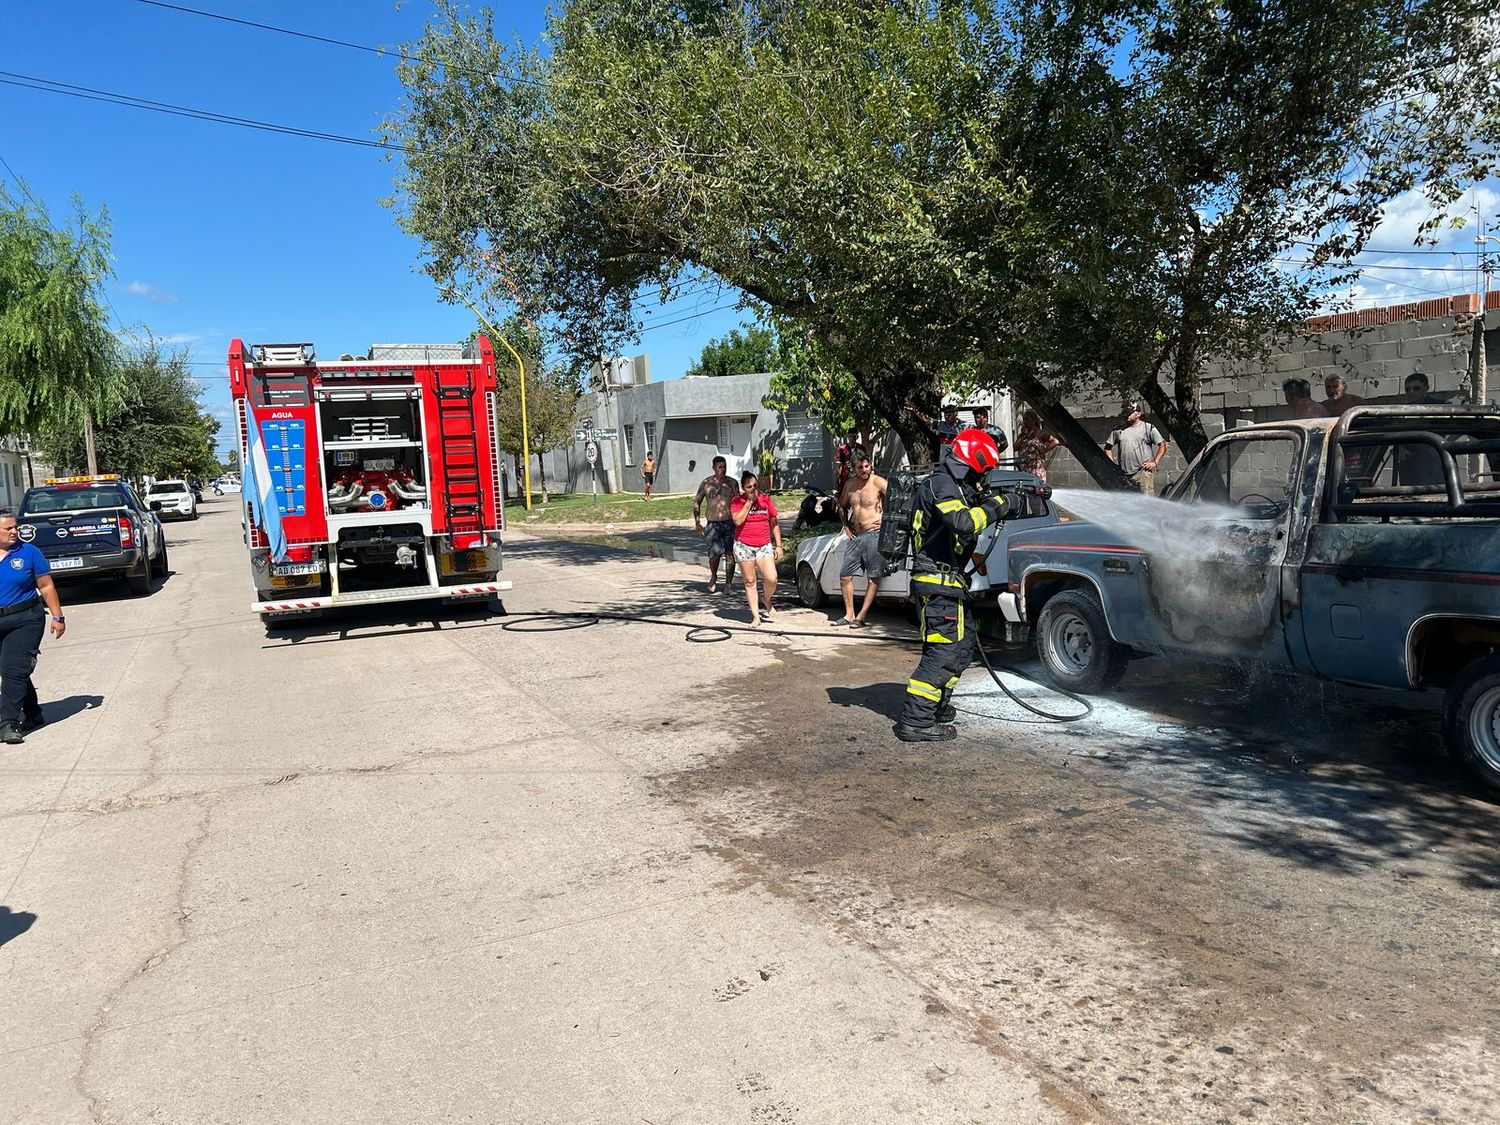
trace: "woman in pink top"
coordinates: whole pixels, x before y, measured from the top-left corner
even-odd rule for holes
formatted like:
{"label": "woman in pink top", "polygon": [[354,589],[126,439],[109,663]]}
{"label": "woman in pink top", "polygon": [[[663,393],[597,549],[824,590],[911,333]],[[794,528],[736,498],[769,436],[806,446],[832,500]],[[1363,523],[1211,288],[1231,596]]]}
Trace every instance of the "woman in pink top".
{"label": "woman in pink top", "polygon": [[[747,470],[742,476],[742,494],[730,501],[730,514],[735,527],[734,553],[742,573],[753,628],[776,619],[771,604],[777,581],[776,567],[783,555],[778,512],[770,496],[759,492],[756,474]],[[757,574],[765,584],[765,610],[758,608]]]}

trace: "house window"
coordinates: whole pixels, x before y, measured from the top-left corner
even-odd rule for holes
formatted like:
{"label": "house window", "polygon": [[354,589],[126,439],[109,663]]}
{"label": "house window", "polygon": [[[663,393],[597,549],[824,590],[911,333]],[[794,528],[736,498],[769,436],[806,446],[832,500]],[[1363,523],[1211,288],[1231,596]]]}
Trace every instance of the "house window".
{"label": "house window", "polygon": [[629,465],[634,465],[632,450],[634,443],[634,424],[626,424],[623,428],[623,446],[624,464]]}
{"label": "house window", "polygon": [[721,453],[729,449],[729,420],[723,416],[717,419],[718,426],[717,447]]}
{"label": "house window", "polygon": [[645,449],[655,455],[659,458],[660,452],[657,447],[656,440],[656,423],[653,421],[644,422]]}

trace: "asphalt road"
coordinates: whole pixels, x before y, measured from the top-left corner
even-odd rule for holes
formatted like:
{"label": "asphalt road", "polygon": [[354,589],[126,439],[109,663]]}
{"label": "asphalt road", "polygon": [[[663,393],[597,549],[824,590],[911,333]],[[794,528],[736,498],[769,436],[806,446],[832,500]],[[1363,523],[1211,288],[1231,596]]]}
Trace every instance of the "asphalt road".
{"label": "asphalt road", "polygon": [[[1473,1121],[1500,1117],[1493,1046],[1500,1020],[1500,809],[1472,793],[1435,750],[1434,716],[1368,697],[1145,663],[1085,723],[1036,725],[973,671],[963,681],[964,737],[936,750],[903,747],[888,732],[912,652],[877,640],[752,637],[690,645],[681,630],[615,623],[564,631],[503,630],[495,615],[419,608],[367,611],[271,639],[253,616],[232,501],[171,529],[174,575],[146,599],[94,586],[67,591],[69,637],[45,646],[37,680],[51,725],[0,755],[0,1101],[6,1120],[46,1122],[608,1122]],[[743,620],[740,602],[702,594],[699,571],[658,559],[518,536],[511,540],[509,610],[593,608],[716,623]],[[823,631],[824,616],[786,609],[784,623]]]}

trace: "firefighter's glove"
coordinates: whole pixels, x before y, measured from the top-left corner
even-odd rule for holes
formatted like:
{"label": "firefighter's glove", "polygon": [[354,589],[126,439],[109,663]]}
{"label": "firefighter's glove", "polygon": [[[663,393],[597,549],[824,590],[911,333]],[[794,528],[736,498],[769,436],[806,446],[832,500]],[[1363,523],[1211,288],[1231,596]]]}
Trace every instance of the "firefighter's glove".
{"label": "firefighter's glove", "polygon": [[985,499],[979,506],[986,516],[988,524],[992,525],[1002,521],[1006,518],[1011,506],[1004,497],[991,497]]}

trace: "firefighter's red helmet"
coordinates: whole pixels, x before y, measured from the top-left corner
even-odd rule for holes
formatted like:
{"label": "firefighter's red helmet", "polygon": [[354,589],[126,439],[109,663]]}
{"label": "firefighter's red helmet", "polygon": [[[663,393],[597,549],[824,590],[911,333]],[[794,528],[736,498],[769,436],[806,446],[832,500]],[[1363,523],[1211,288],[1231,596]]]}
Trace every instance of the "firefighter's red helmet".
{"label": "firefighter's red helmet", "polygon": [[1000,458],[1000,450],[993,437],[979,428],[968,428],[959,432],[954,438],[950,447],[951,454],[971,470],[982,474],[998,466]]}

